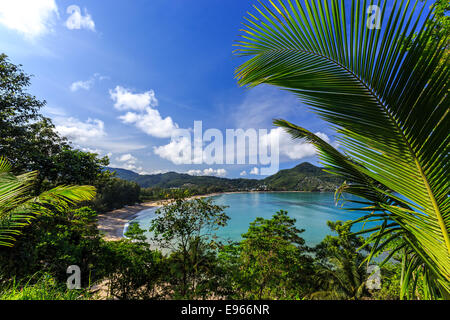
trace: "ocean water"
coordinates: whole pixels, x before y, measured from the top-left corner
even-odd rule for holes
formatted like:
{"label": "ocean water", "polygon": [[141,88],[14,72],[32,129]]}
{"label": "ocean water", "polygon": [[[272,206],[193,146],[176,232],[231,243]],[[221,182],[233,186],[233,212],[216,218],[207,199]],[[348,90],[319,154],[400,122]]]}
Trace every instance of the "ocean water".
{"label": "ocean water", "polygon": [[[306,229],[302,236],[308,245],[314,246],[320,242],[327,234],[334,234],[327,225],[327,221],[348,220],[354,220],[361,216],[361,213],[345,210],[335,204],[333,193],[301,192],[278,192],[256,193],[238,193],[224,194],[213,196],[216,204],[229,206],[224,210],[230,218],[226,227],[219,229],[216,234],[222,239],[237,241],[241,240],[241,235],[247,231],[250,223],[258,217],[269,218],[281,209],[287,211],[289,216],[296,219],[296,226],[300,229]],[[151,208],[140,212],[132,222],[138,222],[142,228],[148,230],[151,221],[155,216],[156,208]],[[357,231],[361,229],[362,224],[357,224],[351,231]],[[346,207],[351,206],[350,202],[345,204]],[[371,227],[366,224],[366,228]]]}

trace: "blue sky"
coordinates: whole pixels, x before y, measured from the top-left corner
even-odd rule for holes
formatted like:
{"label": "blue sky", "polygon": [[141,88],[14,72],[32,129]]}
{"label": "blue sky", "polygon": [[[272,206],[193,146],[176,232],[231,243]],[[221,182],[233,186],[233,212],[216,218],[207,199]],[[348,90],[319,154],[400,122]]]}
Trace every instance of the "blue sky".
{"label": "blue sky", "polygon": [[[239,39],[242,18],[256,1],[236,0],[171,0],[97,1],[33,0],[2,0],[0,6],[0,46],[13,63],[22,64],[25,71],[34,75],[30,91],[39,98],[47,100],[47,107],[42,111],[53,120],[59,132],[69,137],[75,146],[110,156],[111,165],[130,169],[143,173],[153,173],[169,171],[205,173],[231,177],[243,176],[257,178],[262,176],[250,174],[255,165],[178,165],[171,160],[169,144],[171,140],[167,133],[173,127],[192,128],[195,120],[203,120],[203,129],[216,128],[224,131],[228,128],[272,128],[272,118],[285,118],[314,132],[322,132],[333,142],[333,131],[290,94],[271,87],[260,87],[250,90],[239,87],[234,77],[234,69],[245,60],[232,55],[233,42]],[[281,149],[281,169],[291,167],[303,161],[317,163],[310,146],[283,139]]]}

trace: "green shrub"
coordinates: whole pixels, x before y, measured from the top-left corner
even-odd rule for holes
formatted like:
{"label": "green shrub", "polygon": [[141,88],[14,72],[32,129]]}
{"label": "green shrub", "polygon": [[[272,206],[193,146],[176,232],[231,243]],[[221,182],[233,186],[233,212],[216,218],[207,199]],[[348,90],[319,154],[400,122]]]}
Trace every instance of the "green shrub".
{"label": "green shrub", "polygon": [[58,283],[54,277],[47,273],[38,273],[33,276],[17,281],[16,278],[4,282],[0,287],[0,300],[80,300],[89,299],[93,296],[86,290],[71,290],[67,289],[65,284]]}
{"label": "green shrub", "polygon": [[164,258],[159,251],[150,249],[150,245],[146,242],[145,231],[141,229],[137,223],[131,224],[125,235],[128,238],[117,241],[106,242],[103,247],[101,268],[105,271],[108,282],[109,296],[121,299],[154,299],[164,295],[164,291],[162,290],[163,276],[167,274],[166,266]]}

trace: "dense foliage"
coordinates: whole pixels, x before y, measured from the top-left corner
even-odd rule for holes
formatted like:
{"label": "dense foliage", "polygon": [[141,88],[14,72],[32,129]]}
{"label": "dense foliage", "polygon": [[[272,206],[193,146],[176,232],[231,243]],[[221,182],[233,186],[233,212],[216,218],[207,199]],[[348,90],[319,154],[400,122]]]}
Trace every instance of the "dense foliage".
{"label": "dense foliage", "polygon": [[[184,196],[162,207],[152,225],[150,236],[133,222],[126,231],[126,238],[116,241],[104,241],[96,225],[96,213],[88,207],[42,215],[23,230],[14,247],[0,249],[0,287],[3,299],[90,299],[107,298],[130,299],[197,299],[201,298],[264,299],[360,299],[365,298],[396,299],[400,268],[392,268],[383,273],[383,289],[374,293],[364,289],[366,270],[360,263],[365,255],[356,251],[361,241],[340,230],[332,224],[334,230],[338,230],[338,237],[327,237],[323,243],[314,248],[307,247],[295,222],[285,211],[278,212],[270,219],[257,218],[249,227],[239,243],[224,243],[214,236],[216,230],[226,224],[228,218],[221,207],[214,204],[211,199],[190,201]],[[66,272],[67,266],[77,264],[81,268],[82,291],[65,290]],[[101,289],[97,292],[88,289],[94,284]]]}
{"label": "dense foliage", "polygon": [[315,248],[315,252],[318,265],[318,273],[320,278],[327,279],[322,287],[323,290],[315,292],[309,296],[314,299],[349,299],[354,300],[369,296],[366,284],[368,277],[366,264],[364,264],[364,260],[367,254],[367,249],[363,252],[357,250],[364,244],[364,239],[352,234],[348,225],[342,224],[342,222],[327,222],[330,229],[338,233],[338,237],[328,236]]}
{"label": "dense foliage", "polygon": [[97,197],[93,200],[92,207],[99,212],[106,212],[114,209],[121,208],[126,205],[133,205],[140,202],[141,189],[137,183],[128,181],[113,177],[108,177],[105,181],[97,182],[95,184],[99,193]]}
{"label": "dense foliage", "polygon": [[279,211],[270,219],[258,218],[250,224],[248,232],[242,235],[243,239],[241,242],[225,246],[219,251],[220,263],[224,273],[228,278],[229,293],[230,298],[247,299],[301,299],[313,290],[316,286],[311,277],[315,274],[312,257],[307,253],[311,250],[305,244],[305,240],[299,236],[305,230],[300,230],[295,227],[295,219],[290,218],[285,211]]}
{"label": "dense foliage", "polygon": [[102,241],[96,226],[96,213],[87,207],[74,210],[55,211],[42,214],[29,225],[23,229],[23,235],[18,238],[13,248],[0,248],[0,269],[4,276],[11,277],[15,276],[20,278],[31,275],[37,272],[47,272],[55,276],[60,282],[67,279],[66,270],[69,265],[78,265],[85,276],[83,280],[85,286],[89,280],[89,276],[94,276],[95,268],[100,262],[99,252]]}
{"label": "dense foliage", "polygon": [[8,281],[0,282],[0,300],[81,300],[90,299],[94,296],[87,290],[69,290],[65,283],[57,282],[50,274],[39,272],[30,277],[18,281],[14,278]]}
{"label": "dense foliage", "polygon": [[125,235],[127,238],[122,240],[109,242],[105,243],[102,254],[101,268],[105,270],[105,274],[107,274],[108,290],[109,296],[121,299],[150,299],[161,298],[165,296],[163,288],[165,280],[170,280],[167,278],[168,272],[168,264],[159,250],[151,250],[143,231],[138,224],[131,224]]}

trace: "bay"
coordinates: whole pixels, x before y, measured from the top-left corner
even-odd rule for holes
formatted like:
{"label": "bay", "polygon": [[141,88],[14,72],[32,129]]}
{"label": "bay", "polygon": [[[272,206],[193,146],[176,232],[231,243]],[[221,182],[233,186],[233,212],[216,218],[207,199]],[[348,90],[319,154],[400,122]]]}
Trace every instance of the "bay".
{"label": "bay", "polygon": [[[334,194],[325,192],[246,192],[242,193],[231,193],[221,194],[213,197],[216,204],[228,206],[225,211],[230,218],[227,226],[217,231],[217,235],[224,240],[240,241],[241,235],[247,231],[250,223],[258,217],[269,219],[279,210],[283,210],[287,211],[289,216],[296,219],[296,226],[300,229],[306,229],[302,236],[308,245],[313,246],[321,242],[325,236],[333,233],[327,225],[327,221],[340,221],[354,220],[361,216],[361,212],[348,211],[335,204]],[[141,211],[132,222],[138,222],[143,229],[149,230],[151,220],[155,217],[155,212],[157,208],[151,208],[146,210]],[[356,231],[362,227],[362,224],[358,224],[351,230]],[[352,207],[352,203],[346,202],[345,207]],[[365,225],[366,229],[371,225]],[[350,199],[351,195],[346,197]]]}

